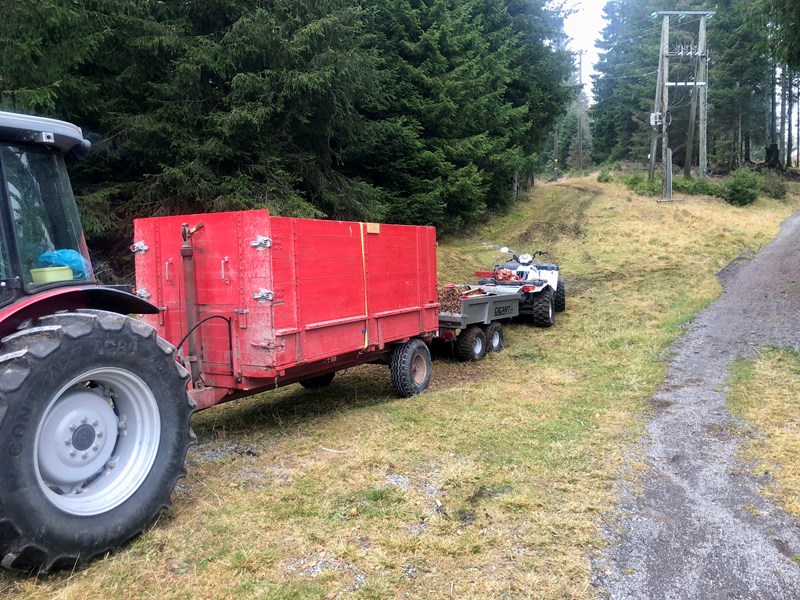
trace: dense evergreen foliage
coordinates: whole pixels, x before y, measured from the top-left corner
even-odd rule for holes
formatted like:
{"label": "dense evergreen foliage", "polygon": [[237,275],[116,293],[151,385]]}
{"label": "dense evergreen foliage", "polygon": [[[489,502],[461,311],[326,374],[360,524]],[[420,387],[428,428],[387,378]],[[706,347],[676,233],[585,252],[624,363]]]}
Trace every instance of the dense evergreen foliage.
{"label": "dense evergreen foliage", "polygon": [[156,0],[42,0],[0,3],[0,107],[67,119],[81,125],[94,144],[94,152],[73,170],[85,225],[95,244],[118,239],[133,216],[267,206],[276,214],[432,224],[453,232],[478,220],[488,208],[504,206],[533,171],[538,150],[567,106],[571,58],[563,49],[562,17],[542,0],[193,0],[162,2]]}

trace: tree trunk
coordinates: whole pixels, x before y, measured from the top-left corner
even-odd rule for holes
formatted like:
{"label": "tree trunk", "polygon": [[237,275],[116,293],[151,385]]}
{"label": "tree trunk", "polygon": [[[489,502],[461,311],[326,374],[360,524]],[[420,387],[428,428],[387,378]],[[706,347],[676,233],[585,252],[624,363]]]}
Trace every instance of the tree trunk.
{"label": "tree trunk", "polygon": [[743,112],[741,103],[739,103],[738,110],[737,121],[736,144],[736,163],[735,168],[743,166],[742,157],[743,148],[742,145],[742,130]]}
{"label": "tree trunk", "polygon": [[776,144],[776,133],[777,101],[776,94],[777,90],[776,65],[772,63],[771,68],[771,80],[770,84],[771,94],[771,107],[769,120],[768,139],[770,140],[770,144]]}
{"label": "tree trunk", "polygon": [[793,91],[794,77],[792,73],[790,73],[788,79],[788,99],[787,122],[787,140],[785,157],[786,157],[785,163],[787,167],[792,167],[792,159],[793,135],[792,120],[794,105],[794,95]]}
{"label": "tree trunk", "polygon": [[744,160],[746,164],[752,162],[751,157],[751,152],[750,131],[744,133]]}
{"label": "tree trunk", "polygon": [[781,65],[781,78],[780,82],[781,90],[781,106],[780,113],[779,136],[778,144],[779,152],[779,164],[783,164],[785,156],[786,118],[787,94],[787,86],[786,65]]}

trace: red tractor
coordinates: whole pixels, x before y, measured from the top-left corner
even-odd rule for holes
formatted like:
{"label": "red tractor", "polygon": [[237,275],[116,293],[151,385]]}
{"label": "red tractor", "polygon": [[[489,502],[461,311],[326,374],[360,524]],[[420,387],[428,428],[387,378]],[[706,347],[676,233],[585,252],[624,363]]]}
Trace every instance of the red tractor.
{"label": "red tractor", "polygon": [[168,504],[177,479],[185,475],[185,455],[193,437],[189,422],[193,410],[298,381],[310,389],[330,383],[336,370],[367,362],[388,364],[398,394],[409,397],[427,388],[431,372],[428,344],[438,328],[435,237],[433,228],[277,218],[264,211],[147,219],[136,222],[137,294],[96,284],[64,163],[64,154],[84,155],[90,147],[78,127],[61,121],[0,112],[0,567],[44,571],[79,566],[118,547],[150,526]]}

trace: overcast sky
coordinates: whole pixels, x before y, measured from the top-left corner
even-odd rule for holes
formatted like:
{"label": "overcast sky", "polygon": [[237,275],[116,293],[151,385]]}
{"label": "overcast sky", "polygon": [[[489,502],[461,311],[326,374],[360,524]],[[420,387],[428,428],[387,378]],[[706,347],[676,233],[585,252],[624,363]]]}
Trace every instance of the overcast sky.
{"label": "overcast sky", "polygon": [[587,95],[591,96],[591,83],[590,76],[593,66],[598,60],[597,50],[594,46],[596,40],[600,38],[600,33],[605,25],[602,9],[608,0],[574,0],[567,3],[567,8],[575,8],[575,13],[565,21],[565,31],[572,39],[569,48],[576,52],[583,50],[583,83],[587,84],[585,88]]}

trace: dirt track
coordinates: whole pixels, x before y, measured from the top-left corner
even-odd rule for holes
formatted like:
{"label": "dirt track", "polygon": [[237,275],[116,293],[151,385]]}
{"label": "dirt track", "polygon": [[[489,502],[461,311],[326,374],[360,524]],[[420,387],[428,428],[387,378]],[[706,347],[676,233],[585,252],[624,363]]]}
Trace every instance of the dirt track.
{"label": "dirt track", "polygon": [[653,399],[653,409],[640,450],[649,471],[634,489],[624,489],[618,513],[609,517],[605,532],[610,547],[592,559],[594,584],[600,595],[616,599],[673,598],[689,599],[774,598],[800,598],[800,566],[792,559],[800,554],[800,529],[794,520],[763,498],[758,491],[759,481],[734,457],[740,444],[737,421],[727,412],[726,387],[731,361],[738,358],[752,358],[756,349],[766,346],[797,348],[800,343],[800,213],[785,222],[777,239],[751,260],[742,257],[719,274],[725,289],[720,299],[697,316],[684,336],[673,345],[667,380]]}

